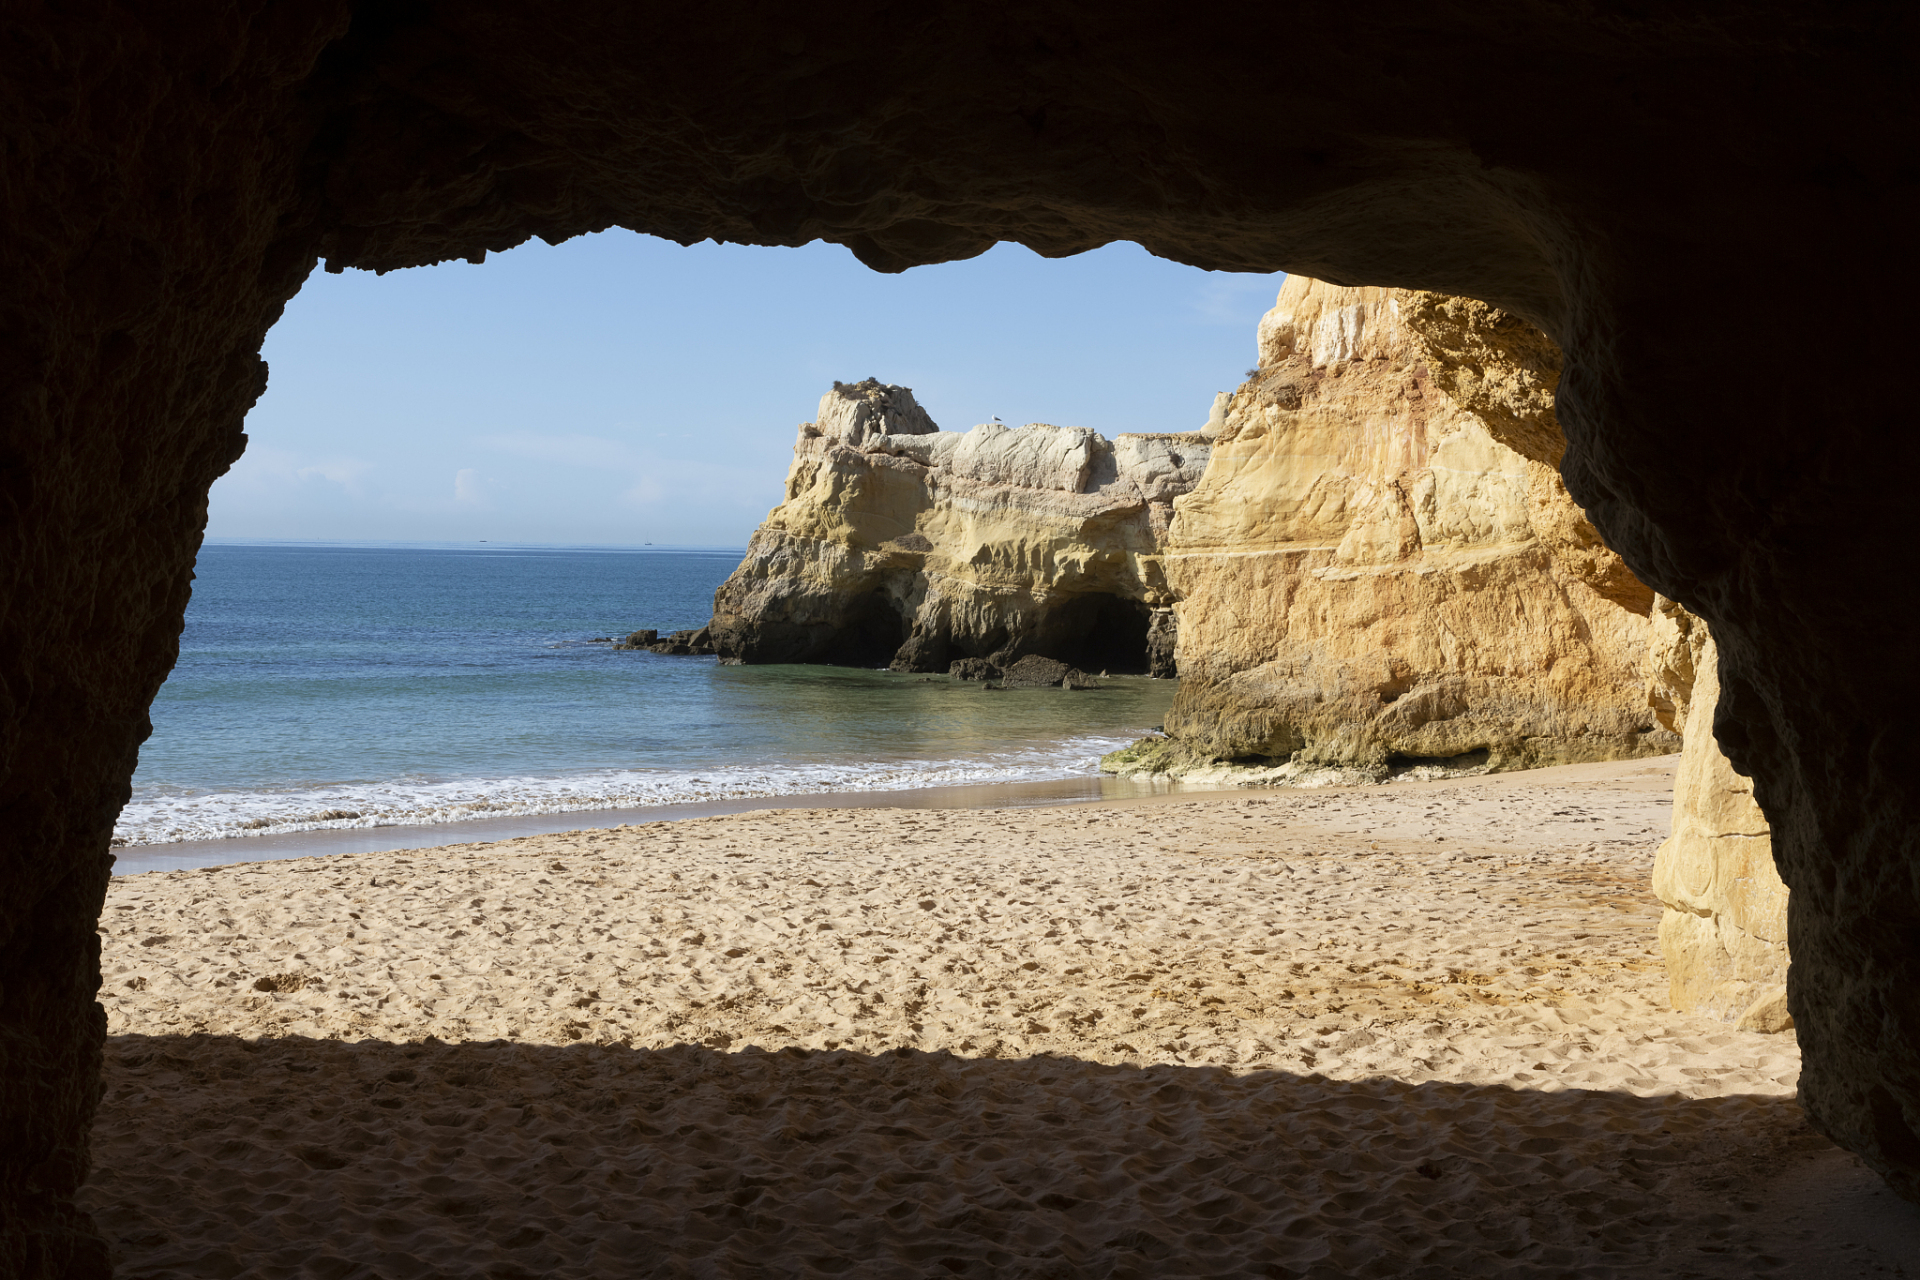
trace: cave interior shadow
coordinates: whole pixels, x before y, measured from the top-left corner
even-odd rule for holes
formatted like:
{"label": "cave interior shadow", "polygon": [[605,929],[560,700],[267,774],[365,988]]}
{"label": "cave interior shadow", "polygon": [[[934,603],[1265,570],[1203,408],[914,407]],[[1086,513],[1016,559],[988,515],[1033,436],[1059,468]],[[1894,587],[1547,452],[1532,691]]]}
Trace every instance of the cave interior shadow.
{"label": "cave interior shadow", "polygon": [[574,1045],[261,1039],[206,1035],[110,1037],[91,1181],[80,1197],[111,1244],[120,1277],[306,1277],[723,1275],[1350,1276],[1770,1274],[1784,1264],[1755,1239],[1762,1177],[1826,1147],[1787,1097],[1733,1096],[1709,1099],[1311,1076],[1166,1065],[1136,1067],[1057,1057],[971,1058],[940,1052]]}

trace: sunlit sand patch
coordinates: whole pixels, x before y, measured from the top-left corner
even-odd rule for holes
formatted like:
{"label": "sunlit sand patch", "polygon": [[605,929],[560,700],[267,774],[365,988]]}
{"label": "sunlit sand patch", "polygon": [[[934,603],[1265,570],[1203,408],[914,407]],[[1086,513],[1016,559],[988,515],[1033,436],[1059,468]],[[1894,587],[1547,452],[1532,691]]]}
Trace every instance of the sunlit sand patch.
{"label": "sunlit sand patch", "polygon": [[1754,1167],[1821,1149],[1794,1107],[1795,1044],[1666,1012],[1648,871],[1665,823],[1666,769],[1641,763],[1392,788],[1032,811],[784,811],[439,849],[152,874],[115,881],[103,924],[109,1075],[88,1198],[128,1275],[1630,1275],[1682,1254],[1713,1275],[1770,1266],[1740,1226]]}

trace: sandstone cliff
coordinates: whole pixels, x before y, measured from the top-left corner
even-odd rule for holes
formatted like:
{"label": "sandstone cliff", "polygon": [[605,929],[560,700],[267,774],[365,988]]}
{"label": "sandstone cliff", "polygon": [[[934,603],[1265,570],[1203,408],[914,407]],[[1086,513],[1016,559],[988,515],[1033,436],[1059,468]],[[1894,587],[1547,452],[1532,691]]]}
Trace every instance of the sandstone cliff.
{"label": "sandstone cliff", "polygon": [[1675,787],[1671,833],[1656,857],[1653,888],[1665,907],[1659,935],[1669,974],[1671,1001],[1676,1009],[1717,1017],[1748,1030],[1781,1031],[1793,1026],[1786,1002],[1788,892],[1774,864],[1770,826],[1754,798],[1752,781],[1735,772],[1713,737],[1712,724],[1719,691],[1718,652],[1704,622],[1662,597],[1655,608],[1655,664],[1650,698],[1664,722],[1684,727],[1685,741]]}
{"label": "sandstone cliff", "polygon": [[870,381],[837,385],[822,398],[817,421],[801,425],[783,501],[754,534],[743,563],[717,592],[711,637],[723,659],[748,662],[827,662],[944,672],[957,660],[981,657],[1002,665],[1038,653],[1093,671],[1172,673],[1171,597],[1158,560],[1175,497],[1193,488],[1207,464],[1208,443],[1201,434],[1121,435],[1112,441],[1081,427],[980,425],[965,433],[941,431],[905,388]]}
{"label": "sandstone cliff", "polygon": [[[1193,760],[1252,759],[1290,769],[1326,765],[1378,770],[1400,761],[1438,761],[1497,769],[1674,752],[1680,739],[1650,716],[1645,699],[1653,594],[1627,571],[1567,495],[1556,469],[1562,438],[1551,411],[1558,352],[1537,330],[1481,304],[1385,289],[1339,288],[1295,275],[1259,326],[1260,372],[1215,410],[1211,463],[1200,485],[1177,501],[1163,566],[1178,614],[1181,688],[1166,725],[1176,753]],[[1165,750],[1132,767],[1166,768]]]}

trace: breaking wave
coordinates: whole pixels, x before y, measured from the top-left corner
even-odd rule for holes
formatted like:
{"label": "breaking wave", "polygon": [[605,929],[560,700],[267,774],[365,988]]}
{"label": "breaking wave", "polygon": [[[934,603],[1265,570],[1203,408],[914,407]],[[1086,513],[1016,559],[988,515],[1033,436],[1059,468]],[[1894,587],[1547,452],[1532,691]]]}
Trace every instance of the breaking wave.
{"label": "breaking wave", "polygon": [[891,791],[962,785],[1053,780],[1096,775],[1099,756],[1129,743],[1132,737],[1079,736],[1056,743],[977,758],[881,762],[738,765],[699,769],[598,770],[551,777],[526,776],[468,779],[415,778],[249,790],[199,790],[160,786],[139,787],[116,824],[115,846],[141,846],[319,830],[455,823],[481,819],[826,793]]}

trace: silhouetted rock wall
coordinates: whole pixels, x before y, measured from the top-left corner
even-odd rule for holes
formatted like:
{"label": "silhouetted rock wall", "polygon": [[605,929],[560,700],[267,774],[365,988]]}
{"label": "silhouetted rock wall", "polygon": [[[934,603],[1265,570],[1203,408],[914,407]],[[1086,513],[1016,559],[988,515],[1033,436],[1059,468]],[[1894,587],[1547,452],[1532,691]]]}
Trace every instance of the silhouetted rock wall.
{"label": "silhouetted rock wall", "polygon": [[[1768,3],[1593,10],[1504,3],[1441,10],[1407,1],[1214,15],[1145,5],[692,6],[562,9],[520,1],[277,4],[243,0],[166,8],[29,7],[10,14],[0,67],[8,178],[0,187],[0,402],[0,1011],[0,1272],[98,1276],[106,1248],[72,1206],[100,1072],[94,941],[113,817],[126,797],[151,698],[173,661],[210,485],[239,452],[265,333],[313,266],[391,270],[620,226],[684,241],[839,242],[882,271],[965,257],[1008,239],[1056,256],[1123,239],[1204,268],[1271,271],[1478,298],[1543,330],[1566,355],[1556,398],[1567,490],[1638,578],[1709,621],[1720,656],[1715,736],[1765,814],[1791,907],[1789,1002],[1805,1060],[1799,1094],[1812,1122],[1920,1200],[1920,685],[1898,677],[1920,610],[1901,582],[1912,521],[1900,487],[1920,458],[1904,409],[1919,261],[1910,248],[1920,158],[1910,71],[1918,20],[1908,6]],[[1810,314],[1797,280],[1844,301],[1844,376],[1805,381],[1785,356]]]}

